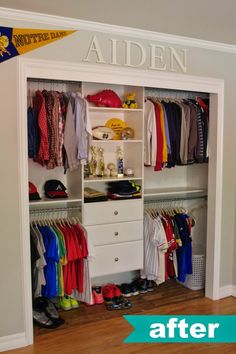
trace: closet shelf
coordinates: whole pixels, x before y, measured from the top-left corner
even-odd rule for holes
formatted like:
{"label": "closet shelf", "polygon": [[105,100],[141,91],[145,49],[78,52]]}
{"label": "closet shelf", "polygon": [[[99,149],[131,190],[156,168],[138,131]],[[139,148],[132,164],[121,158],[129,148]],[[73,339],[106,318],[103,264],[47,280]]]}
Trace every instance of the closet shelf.
{"label": "closet shelf", "polygon": [[92,177],[88,177],[84,179],[84,182],[104,182],[104,181],[108,182],[124,180],[140,180],[143,178],[141,177],[126,177],[128,176],[120,177],[96,177],[90,176]]}
{"label": "closet shelf", "polygon": [[88,107],[89,111],[94,111],[94,112],[98,111],[102,112],[100,111],[111,112],[143,112],[143,109],[136,109],[120,108],[104,107]]}
{"label": "closet shelf", "polygon": [[80,198],[74,198],[56,199],[51,199],[43,198],[43,199],[29,202],[29,206],[33,206],[53,205],[58,205],[64,203],[82,202],[82,199]]}
{"label": "closet shelf", "polygon": [[207,197],[207,191],[206,189],[186,187],[181,187],[177,188],[157,189],[145,189],[144,192],[144,200],[153,199],[163,200],[172,198],[175,199],[179,199],[184,198],[188,199],[195,198]]}

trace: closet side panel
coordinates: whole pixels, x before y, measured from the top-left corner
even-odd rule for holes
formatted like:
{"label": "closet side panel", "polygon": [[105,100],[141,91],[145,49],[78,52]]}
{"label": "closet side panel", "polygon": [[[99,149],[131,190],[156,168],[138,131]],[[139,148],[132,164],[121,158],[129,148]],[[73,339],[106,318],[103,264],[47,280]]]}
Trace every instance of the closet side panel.
{"label": "closet side panel", "polygon": [[0,303],[0,337],[19,333],[24,331],[23,307],[22,290],[21,258],[20,227],[19,198],[19,182],[17,134],[17,71],[17,63],[14,58],[8,61],[0,64],[0,115],[1,119],[0,140],[1,189],[0,204],[0,242],[1,246],[0,269],[0,280],[2,295],[2,300]]}

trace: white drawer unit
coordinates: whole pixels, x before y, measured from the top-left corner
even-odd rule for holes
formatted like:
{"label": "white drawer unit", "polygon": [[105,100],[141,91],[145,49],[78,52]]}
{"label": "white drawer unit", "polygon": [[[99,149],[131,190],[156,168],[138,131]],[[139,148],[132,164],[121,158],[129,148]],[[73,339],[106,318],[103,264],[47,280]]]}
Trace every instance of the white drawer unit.
{"label": "white drawer unit", "polygon": [[89,238],[94,246],[98,246],[105,245],[120,243],[134,241],[143,239],[143,220],[138,221],[110,224],[87,226],[86,228]]}
{"label": "white drawer unit", "polygon": [[136,220],[143,220],[143,200],[141,199],[139,200],[132,200],[116,201],[96,203],[89,203],[84,205],[84,225],[94,225],[110,223],[115,223]]}
{"label": "white drawer unit", "polygon": [[127,243],[109,245],[103,246],[99,246],[95,247],[95,256],[90,262],[90,271],[91,277],[105,276],[106,275],[135,270],[142,269],[143,265],[143,240],[139,241],[135,241]]}

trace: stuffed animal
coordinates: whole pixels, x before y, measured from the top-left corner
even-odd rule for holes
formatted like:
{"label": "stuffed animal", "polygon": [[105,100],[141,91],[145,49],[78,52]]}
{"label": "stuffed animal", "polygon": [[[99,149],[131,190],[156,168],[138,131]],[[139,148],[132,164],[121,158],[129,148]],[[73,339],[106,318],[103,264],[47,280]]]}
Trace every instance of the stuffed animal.
{"label": "stuffed animal", "polygon": [[125,99],[122,105],[123,108],[129,108],[134,109],[138,108],[138,106],[136,100],[136,94],[134,93],[129,93],[125,95]]}

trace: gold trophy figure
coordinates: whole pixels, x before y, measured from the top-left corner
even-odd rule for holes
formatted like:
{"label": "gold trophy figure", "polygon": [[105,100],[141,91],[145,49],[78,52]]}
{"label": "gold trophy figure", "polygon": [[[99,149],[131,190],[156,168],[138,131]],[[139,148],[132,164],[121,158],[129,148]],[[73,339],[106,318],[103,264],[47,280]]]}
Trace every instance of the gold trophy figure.
{"label": "gold trophy figure", "polygon": [[104,177],[105,171],[104,154],[104,149],[100,147],[98,149],[99,160],[98,163],[98,177]]}
{"label": "gold trophy figure", "polygon": [[96,156],[97,158],[96,147],[92,145],[90,148],[91,154],[91,158],[89,162],[90,174],[94,177],[96,177],[97,163]]}

